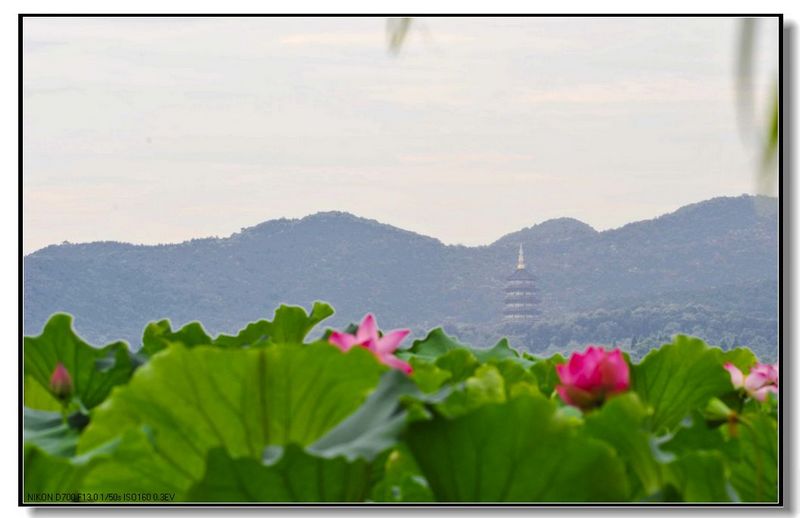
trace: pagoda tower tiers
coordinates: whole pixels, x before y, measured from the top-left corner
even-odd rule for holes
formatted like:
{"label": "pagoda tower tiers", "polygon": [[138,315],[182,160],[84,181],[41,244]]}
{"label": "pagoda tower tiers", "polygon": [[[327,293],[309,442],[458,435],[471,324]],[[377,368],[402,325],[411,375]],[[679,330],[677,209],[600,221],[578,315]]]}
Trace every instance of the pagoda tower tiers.
{"label": "pagoda tower tiers", "polygon": [[506,280],[503,316],[504,322],[508,324],[532,324],[539,312],[538,305],[539,301],[536,295],[535,284],[535,278],[526,268],[523,248],[520,243],[518,255],[518,261],[516,269]]}

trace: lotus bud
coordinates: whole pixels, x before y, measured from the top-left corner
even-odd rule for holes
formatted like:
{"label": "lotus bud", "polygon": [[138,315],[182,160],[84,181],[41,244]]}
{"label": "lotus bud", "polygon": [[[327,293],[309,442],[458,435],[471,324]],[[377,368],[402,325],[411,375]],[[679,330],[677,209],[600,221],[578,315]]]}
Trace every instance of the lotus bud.
{"label": "lotus bud", "polygon": [[60,362],[58,362],[50,378],[50,390],[59,400],[64,401],[68,400],[71,396],[73,392],[73,381],[66,367]]}
{"label": "lotus bud", "polygon": [[561,383],[556,389],[562,400],[568,404],[586,410],[601,405],[608,396],[627,391],[629,387],[629,367],[619,348],[609,352],[602,347],[596,346],[589,346],[584,353],[573,353],[567,363],[555,366]]}

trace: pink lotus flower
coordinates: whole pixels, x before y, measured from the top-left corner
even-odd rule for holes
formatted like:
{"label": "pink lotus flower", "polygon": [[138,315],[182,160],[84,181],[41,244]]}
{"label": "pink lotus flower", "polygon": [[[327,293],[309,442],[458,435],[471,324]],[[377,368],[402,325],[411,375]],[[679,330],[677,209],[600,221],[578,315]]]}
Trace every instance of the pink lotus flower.
{"label": "pink lotus flower", "polygon": [[71,396],[73,389],[73,384],[72,379],[68,371],[62,363],[58,362],[50,378],[50,388],[53,394],[59,399],[63,401],[67,399]]}
{"label": "pink lotus flower", "polygon": [[380,362],[395,369],[401,370],[407,374],[411,374],[412,368],[410,364],[394,356],[395,351],[402,340],[411,332],[407,329],[393,330],[379,337],[377,325],[373,314],[367,314],[362,321],[355,335],[336,331],[332,332],[328,341],[345,352],[356,345],[366,348],[372,352]]}
{"label": "pink lotus flower", "polygon": [[561,382],[556,388],[557,392],[565,403],[585,410],[602,404],[606,397],[615,394],[629,390],[629,368],[619,348],[608,353],[602,346],[588,346],[584,353],[574,353],[570,356],[569,363],[557,365],[556,370]]}
{"label": "pink lotus flower", "polygon": [[766,400],[768,393],[778,394],[778,372],[777,365],[762,364],[758,363],[752,367],[749,374],[745,377],[743,373],[733,364],[728,362],[724,366],[731,376],[732,385],[737,389],[743,389],[752,397],[762,402]]}

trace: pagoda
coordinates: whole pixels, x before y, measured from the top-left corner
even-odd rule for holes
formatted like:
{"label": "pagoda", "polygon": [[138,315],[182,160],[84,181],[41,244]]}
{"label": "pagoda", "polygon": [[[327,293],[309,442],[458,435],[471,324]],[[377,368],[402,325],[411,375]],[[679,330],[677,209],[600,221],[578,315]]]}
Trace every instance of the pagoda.
{"label": "pagoda", "polygon": [[503,316],[504,323],[508,324],[528,326],[533,323],[539,312],[538,301],[535,290],[535,278],[526,268],[522,244],[520,244],[518,255],[518,261],[516,269],[506,280]]}

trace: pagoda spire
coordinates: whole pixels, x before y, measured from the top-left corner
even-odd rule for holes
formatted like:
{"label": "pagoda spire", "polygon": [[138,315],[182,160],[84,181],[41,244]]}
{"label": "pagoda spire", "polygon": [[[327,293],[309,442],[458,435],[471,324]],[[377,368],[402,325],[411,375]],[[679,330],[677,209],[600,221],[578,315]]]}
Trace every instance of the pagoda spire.
{"label": "pagoda spire", "polygon": [[526,268],[524,260],[524,252],[522,244],[519,245],[518,260],[517,269],[519,270],[523,270]]}

